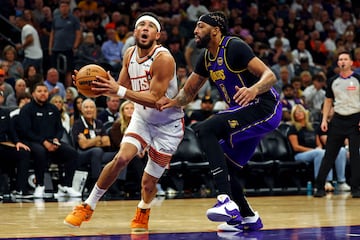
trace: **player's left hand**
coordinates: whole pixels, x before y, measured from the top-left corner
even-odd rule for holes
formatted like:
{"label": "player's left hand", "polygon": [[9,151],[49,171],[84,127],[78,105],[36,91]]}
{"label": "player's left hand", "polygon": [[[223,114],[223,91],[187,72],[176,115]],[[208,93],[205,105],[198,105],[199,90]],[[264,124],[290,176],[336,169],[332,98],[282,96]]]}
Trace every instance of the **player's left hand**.
{"label": "player's left hand", "polygon": [[239,88],[241,87],[235,86],[236,92],[233,98],[237,104],[238,103],[241,106],[245,106],[249,104],[249,102],[250,102],[256,97],[256,93],[254,89],[245,87]]}
{"label": "player's left hand", "polygon": [[97,76],[98,81],[93,81],[92,84],[92,91],[99,95],[116,95],[119,87],[119,85],[111,75],[109,71],[107,73],[108,75],[108,79],[100,76]]}

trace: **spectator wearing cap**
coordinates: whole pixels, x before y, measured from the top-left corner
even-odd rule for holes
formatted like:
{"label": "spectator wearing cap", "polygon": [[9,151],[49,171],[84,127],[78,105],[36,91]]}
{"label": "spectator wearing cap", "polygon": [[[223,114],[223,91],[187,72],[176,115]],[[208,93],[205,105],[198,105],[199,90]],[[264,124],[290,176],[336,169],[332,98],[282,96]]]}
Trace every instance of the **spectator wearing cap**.
{"label": "spectator wearing cap", "polygon": [[298,104],[305,105],[302,99],[297,97],[296,98],[295,89],[292,84],[287,84],[283,86],[281,95],[282,95],[281,99],[282,107],[282,121],[285,122],[289,122],[291,119],[291,111],[293,107],[294,106]]}
{"label": "spectator wearing cap", "polygon": [[191,124],[201,121],[202,121],[210,117],[213,113],[214,106],[213,99],[212,100],[211,96],[205,96],[201,99],[201,103],[200,110],[194,110],[191,114],[189,119]]}

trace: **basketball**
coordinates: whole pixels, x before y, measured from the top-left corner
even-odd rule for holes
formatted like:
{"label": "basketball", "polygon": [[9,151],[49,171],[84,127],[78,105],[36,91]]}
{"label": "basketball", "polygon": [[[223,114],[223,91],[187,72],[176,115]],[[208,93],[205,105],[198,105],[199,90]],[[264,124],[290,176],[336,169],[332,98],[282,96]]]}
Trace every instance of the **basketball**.
{"label": "basketball", "polygon": [[105,78],[109,78],[108,77],[106,70],[100,66],[95,64],[89,64],[84,66],[80,69],[76,75],[75,80],[75,85],[79,92],[85,96],[88,97],[93,98],[98,96],[91,90],[93,81],[97,81],[96,76],[100,76]]}

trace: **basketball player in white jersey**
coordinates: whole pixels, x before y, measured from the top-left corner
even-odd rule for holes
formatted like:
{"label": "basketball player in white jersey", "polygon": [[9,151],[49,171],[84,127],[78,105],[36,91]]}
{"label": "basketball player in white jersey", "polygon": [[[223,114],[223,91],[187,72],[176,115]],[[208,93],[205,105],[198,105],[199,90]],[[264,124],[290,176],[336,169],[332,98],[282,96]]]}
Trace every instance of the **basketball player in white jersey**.
{"label": "basketball player in white jersey", "polygon": [[155,109],[155,103],[163,96],[170,98],[175,97],[178,91],[176,76],[176,67],[174,59],[167,49],[156,43],[160,36],[161,25],[156,16],[151,13],[144,13],[136,19],[134,34],[137,44],[127,50],[117,83],[109,73],[109,79],[99,77],[99,82],[95,83],[93,90],[99,94],[110,96],[117,96],[131,100],[136,103],[134,114],[122,140],[120,149],[114,159],[105,166],[88,198],[81,204],[75,207],[73,211],[65,218],[64,223],[74,227],[80,227],[81,223],[90,219],[98,201],[116,179],[121,171],[137,154],[147,150],[149,158],[143,174],[142,181],[141,200],[138,205],[135,216],[131,223],[131,232],[147,232],[151,203],[157,192],[156,184],[168,165],[173,154],[176,150],[184,134],[183,115],[182,109],[178,107],[169,108],[161,112]]}

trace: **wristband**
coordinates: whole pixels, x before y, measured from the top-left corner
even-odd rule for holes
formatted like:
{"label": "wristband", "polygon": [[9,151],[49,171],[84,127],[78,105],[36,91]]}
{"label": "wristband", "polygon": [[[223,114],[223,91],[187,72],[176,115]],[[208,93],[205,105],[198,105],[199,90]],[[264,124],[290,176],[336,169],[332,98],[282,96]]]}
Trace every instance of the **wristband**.
{"label": "wristband", "polygon": [[124,98],[127,90],[128,89],[122,86],[119,86],[119,88],[117,92],[117,94],[120,98]]}

